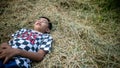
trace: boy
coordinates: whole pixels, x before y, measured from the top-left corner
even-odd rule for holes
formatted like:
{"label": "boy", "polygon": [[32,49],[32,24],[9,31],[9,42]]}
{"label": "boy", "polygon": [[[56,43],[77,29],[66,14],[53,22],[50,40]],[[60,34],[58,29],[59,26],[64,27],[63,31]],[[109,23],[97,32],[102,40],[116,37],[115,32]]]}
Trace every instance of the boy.
{"label": "boy", "polygon": [[40,17],[40,19],[35,22],[34,25],[34,30],[30,29],[21,29],[16,32],[17,33],[12,34],[12,39],[7,43],[2,43],[0,46],[0,68],[28,68],[32,67],[30,65],[31,61],[41,61],[44,57],[46,54],[50,52],[52,40],[53,40],[49,33],[52,28],[52,24],[51,24],[49,19],[46,17]]}

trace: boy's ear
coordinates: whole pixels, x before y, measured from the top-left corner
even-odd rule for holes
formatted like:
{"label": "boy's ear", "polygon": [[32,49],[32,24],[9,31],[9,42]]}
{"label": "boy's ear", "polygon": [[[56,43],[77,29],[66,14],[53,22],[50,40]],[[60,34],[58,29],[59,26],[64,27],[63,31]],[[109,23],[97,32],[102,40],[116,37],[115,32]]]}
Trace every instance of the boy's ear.
{"label": "boy's ear", "polygon": [[46,30],[47,33],[50,33],[50,29],[48,27]]}

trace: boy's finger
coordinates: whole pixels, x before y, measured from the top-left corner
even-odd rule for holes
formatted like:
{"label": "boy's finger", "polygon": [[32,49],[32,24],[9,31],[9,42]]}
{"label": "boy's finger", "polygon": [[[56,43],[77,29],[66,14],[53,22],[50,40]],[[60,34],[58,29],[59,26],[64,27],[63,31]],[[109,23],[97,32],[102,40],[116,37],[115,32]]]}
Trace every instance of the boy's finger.
{"label": "boy's finger", "polygon": [[2,50],[0,50],[0,55],[2,52]]}
{"label": "boy's finger", "polygon": [[5,56],[1,54],[0,57],[0,59],[5,58]]}
{"label": "boy's finger", "polygon": [[3,64],[5,64],[9,59],[7,56],[4,60]]}

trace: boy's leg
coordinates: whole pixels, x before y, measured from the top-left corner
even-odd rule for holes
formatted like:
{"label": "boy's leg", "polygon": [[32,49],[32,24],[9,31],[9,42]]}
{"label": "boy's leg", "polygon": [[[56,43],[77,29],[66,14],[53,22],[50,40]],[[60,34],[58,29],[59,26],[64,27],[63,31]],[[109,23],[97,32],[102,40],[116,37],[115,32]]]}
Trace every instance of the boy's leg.
{"label": "boy's leg", "polygon": [[19,68],[14,59],[11,60],[7,63],[5,64],[5,68]]}
{"label": "boy's leg", "polygon": [[4,65],[2,60],[0,58],[0,68],[4,68]]}

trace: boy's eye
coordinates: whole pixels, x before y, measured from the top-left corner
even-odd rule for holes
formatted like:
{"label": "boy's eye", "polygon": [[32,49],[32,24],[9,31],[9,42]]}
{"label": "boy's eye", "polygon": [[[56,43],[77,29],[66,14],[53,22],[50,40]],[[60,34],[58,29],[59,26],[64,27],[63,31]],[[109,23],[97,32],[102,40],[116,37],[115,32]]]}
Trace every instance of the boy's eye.
{"label": "boy's eye", "polygon": [[45,20],[42,19],[38,20],[38,22],[45,23],[49,23]]}
{"label": "boy's eye", "polygon": [[43,23],[48,23],[45,21],[40,21]]}
{"label": "boy's eye", "polygon": [[45,21],[43,21],[43,23],[48,23]]}

